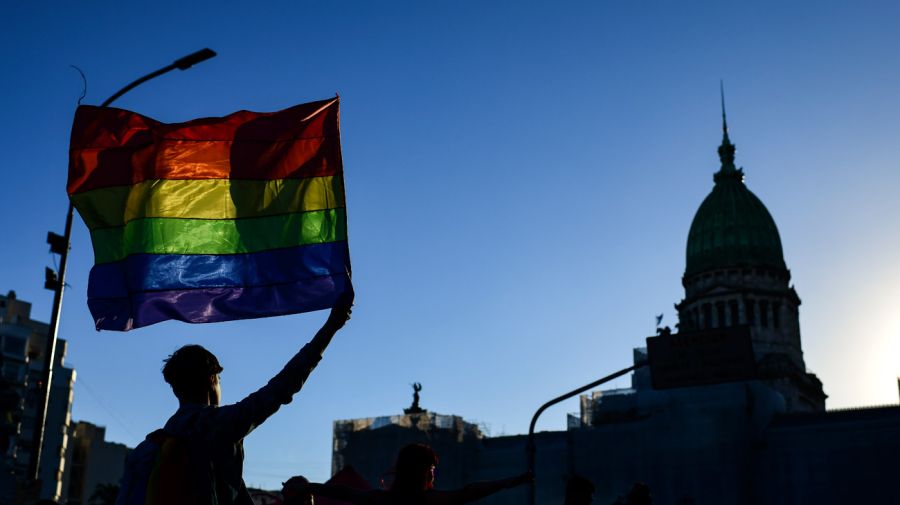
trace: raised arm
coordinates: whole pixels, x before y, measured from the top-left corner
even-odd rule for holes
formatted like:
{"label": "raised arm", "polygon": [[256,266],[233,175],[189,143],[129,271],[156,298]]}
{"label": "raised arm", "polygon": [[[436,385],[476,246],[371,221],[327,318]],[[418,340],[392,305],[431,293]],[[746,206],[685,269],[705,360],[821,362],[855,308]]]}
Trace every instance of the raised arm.
{"label": "raised arm", "polygon": [[350,318],[355,295],[351,287],[337,300],[328,318],[323,326],[305,347],[309,347],[311,352],[316,353],[316,360],[321,359],[322,355],[334,336],[344,325]]}
{"label": "raised arm", "polygon": [[311,340],[295,355],[290,359],[283,369],[264,386],[244,399],[234,404],[217,408],[214,414],[215,420],[212,429],[216,438],[223,440],[237,441],[243,438],[275,412],[281,405],[290,403],[294,394],[300,390],[310,374],[317,365],[336,332],[341,329],[350,317],[354,297],[353,290],[348,290],[336,301],[326,322]]}
{"label": "raised arm", "polygon": [[[441,500],[436,500],[434,505],[454,505],[463,504],[475,501],[500,491],[533,481],[533,475],[529,472],[525,473],[511,478],[489,481],[475,482],[453,491],[435,491],[434,494],[443,494],[445,499]],[[436,502],[443,502],[439,504]]]}

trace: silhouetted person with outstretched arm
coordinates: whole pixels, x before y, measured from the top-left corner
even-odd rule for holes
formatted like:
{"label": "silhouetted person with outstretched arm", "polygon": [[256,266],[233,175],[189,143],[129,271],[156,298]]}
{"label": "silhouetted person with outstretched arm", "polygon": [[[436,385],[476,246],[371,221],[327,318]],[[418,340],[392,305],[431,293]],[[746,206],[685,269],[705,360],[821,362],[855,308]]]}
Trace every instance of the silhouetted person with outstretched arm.
{"label": "silhouetted person with outstretched arm", "polygon": [[422,444],[410,444],[401,449],[395,465],[395,477],[390,489],[362,491],[339,485],[309,483],[304,477],[293,477],[284,484],[285,505],[312,505],[314,495],[358,505],[456,505],[468,503],[485,497],[505,489],[530,482],[533,478],[531,474],[527,473],[511,478],[491,481],[475,482],[455,490],[437,490],[433,489],[435,469],[439,461],[437,455],[429,446]]}
{"label": "silhouetted person with outstretched arm", "polygon": [[[186,345],[166,359],[163,374],[179,402],[179,408],[162,429],[149,435],[132,453],[127,462],[117,505],[130,505],[134,503],[163,503],[167,505],[253,505],[242,477],[243,457],[243,439],[283,405],[291,402],[293,395],[299,391],[336,333],[349,318],[353,301],[353,291],[347,291],[337,300],[326,322],[311,340],[266,385],[235,404],[219,406],[221,395],[219,376],[223,369],[214,355],[200,345]],[[168,463],[177,475],[156,476]],[[155,465],[152,478],[147,467]],[[169,456],[174,452],[181,452],[181,457]],[[170,449],[164,444],[175,440]]]}

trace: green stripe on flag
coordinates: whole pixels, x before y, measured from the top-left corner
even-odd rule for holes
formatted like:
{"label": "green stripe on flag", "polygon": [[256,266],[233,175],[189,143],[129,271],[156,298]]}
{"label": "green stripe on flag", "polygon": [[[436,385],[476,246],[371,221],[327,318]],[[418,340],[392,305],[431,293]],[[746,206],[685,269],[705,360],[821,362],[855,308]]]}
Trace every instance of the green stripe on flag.
{"label": "green stripe on flag", "polygon": [[323,210],[264,217],[230,220],[151,218],[132,221],[122,227],[97,229],[91,232],[96,264],[118,261],[132,254],[236,254],[257,252],[266,250],[337,241],[347,239],[345,208]]}

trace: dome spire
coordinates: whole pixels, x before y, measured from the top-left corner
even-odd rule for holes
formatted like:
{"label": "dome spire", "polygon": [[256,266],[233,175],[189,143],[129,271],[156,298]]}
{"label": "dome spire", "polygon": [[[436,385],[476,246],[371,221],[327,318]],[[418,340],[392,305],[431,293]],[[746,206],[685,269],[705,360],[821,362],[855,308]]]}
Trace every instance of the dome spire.
{"label": "dome spire", "polygon": [[727,125],[725,105],[724,98],[724,87],[723,82],[720,78],[720,94],[722,115],[723,133],[723,145],[730,142],[728,135],[728,130]]}
{"label": "dome spire", "polygon": [[734,162],[736,146],[731,143],[728,133],[724,96],[724,85],[722,80],[720,80],[720,94],[722,117],[723,139],[721,144],[718,149],[718,153],[721,161],[721,169],[713,176],[716,182],[725,178],[743,180],[742,171],[737,169]]}

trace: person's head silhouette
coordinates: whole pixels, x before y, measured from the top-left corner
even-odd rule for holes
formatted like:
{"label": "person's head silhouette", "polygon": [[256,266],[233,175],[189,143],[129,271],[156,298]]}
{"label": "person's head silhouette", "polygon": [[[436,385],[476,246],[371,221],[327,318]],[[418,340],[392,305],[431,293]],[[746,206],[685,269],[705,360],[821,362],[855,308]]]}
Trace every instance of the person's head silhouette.
{"label": "person's head silhouette", "polygon": [[165,360],[165,364],[162,371],[166,382],[171,386],[175,395],[181,403],[196,403],[215,406],[219,405],[221,398],[221,389],[219,379],[219,375],[223,370],[215,356],[200,345],[187,345],[182,347]]}
{"label": "person's head silhouette", "polygon": [[433,488],[435,476],[435,469],[439,461],[437,454],[427,445],[419,443],[407,445],[400,450],[395,465],[395,477],[390,490],[405,492],[421,492]]}
{"label": "person's head silhouette", "polygon": [[589,505],[592,503],[595,490],[594,484],[588,479],[579,475],[574,475],[567,481],[564,505]]}

